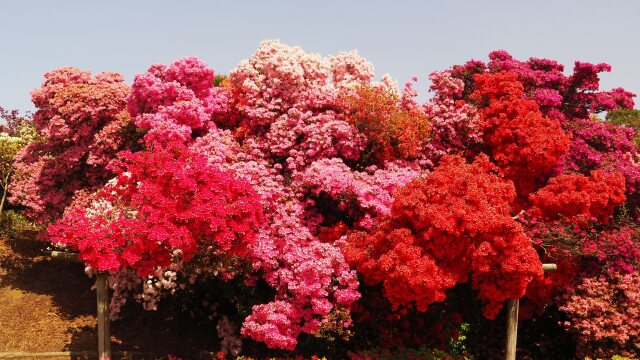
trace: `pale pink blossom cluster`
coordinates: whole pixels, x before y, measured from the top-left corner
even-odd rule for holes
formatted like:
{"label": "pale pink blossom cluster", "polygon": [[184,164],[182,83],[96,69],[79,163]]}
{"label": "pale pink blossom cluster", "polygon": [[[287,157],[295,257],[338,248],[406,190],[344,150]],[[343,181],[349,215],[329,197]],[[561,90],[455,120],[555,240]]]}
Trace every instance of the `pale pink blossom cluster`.
{"label": "pale pink blossom cluster", "polygon": [[272,157],[285,157],[288,170],[300,170],[316,159],[339,157],[351,160],[357,160],[364,147],[365,140],[363,135],[358,133],[356,129],[346,122],[338,118],[336,113],[330,111],[315,115],[310,111],[302,112],[294,108],[288,111],[288,113],[281,116],[272,123],[266,135],[266,141],[262,144]]}
{"label": "pale pink blossom cluster", "polygon": [[[394,193],[397,188],[402,186],[422,174],[426,174],[417,163],[401,162],[395,162],[387,163],[385,168],[379,169],[374,166],[369,167],[364,171],[357,171],[350,168],[340,158],[332,158],[319,160],[311,164],[297,180],[300,187],[308,188],[312,195],[317,195],[323,192],[336,200],[355,200],[358,206],[373,216],[382,215],[389,215]],[[343,201],[340,205],[342,210],[354,205]]]}
{"label": "pale pink blossom cluster", "polygon": [[308,53],[299,47],[292,47],[275,40],[262,41],[256,53],[249,59],[244,61],[229,74],[232,102],[239,113],[242,121],[252,128],[268,125],[293,108],[303,112],[310,111],[319,112],[334,106],[336,98],[340,90],[352,88],[359,84],[369,84],[373,77],[373,65],[362,58],[354,51],[337,55],[333,57],[325,58],[317,54]]}
{"label": "pale pink blossom cluster", "polygon": [[480,118],[475,107],[461,100],[454,100],[462,95],[464,88],[464,81],[453,77],[449,71],[437,72],[430,73],[430,78],[432,82],[431,91],[435,91],[435,96],[424,104],[423,109],[432,122],[431,138],[427,146],[430,159],[435,160],[444,155],[456,153],[472,147],[482,142],[482,133],[480,127]]}
{"label": "pale pink blossom cluster", "polygon": [[291,189],[284,186],[284,177],[278,173],[281,167],[268,167],[264,161],[249,159],[228,165],[238,174],[251,182],[265,205],[265,213],[270,215],[269,221],[265,222],[252,249],[255,269],[263,273],[264,280],[277,291],[276,299],[268,303],[254,306],[251,314],[245,321],[242,328],[242,334],[264,342],[270,347],[292,349],[296,346],[299,333],[315,334],[331,312],[342,308],[347,309],[359,298],[357,277],[354,271],[350,269],[338,247],[332,244],[321,242],[313,235],[321,219],[320,215],[306,212],[302,200]]}

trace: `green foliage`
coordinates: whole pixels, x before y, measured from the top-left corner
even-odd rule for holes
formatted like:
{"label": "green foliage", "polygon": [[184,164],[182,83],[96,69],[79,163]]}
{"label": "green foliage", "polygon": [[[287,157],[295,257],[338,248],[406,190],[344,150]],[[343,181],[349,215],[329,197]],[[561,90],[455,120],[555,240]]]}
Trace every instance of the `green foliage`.
{"label": "green foliage", "polygon": [[606,116],[606,120],[615,125],[622,125],[627,126],[633,129],[636,132],[635,141],[636,146],[640,147],[640,110],[636,109],[618,109],[608,112]]}
{"label": "green foliage", "polygon": [[30,240],[34,238],[41,229],[38,225],[28,220],[23,216],[15,211],[9,210],[0,214],[0,233],[14,239]]}
{"label": "green foliage", "polygon": [[214,76],[214,86],[217,87],[223,86],[226,82],[227,81],[227,77],[228,76],[219,74]]}
{"label": "green foliage", "polygon": [[0,132],[0,215],[1,215],[5,205],[8,193],[8,189],[11,178],[14,172],[13,162],[17,154],[23,147],[37,139],[37,132],[31,120],[22,118],[13,126],[12,133]]}
{"label": "green foliage", "polygon": [[454,338],[449,339],[450,353],[458,355],[462,355],[467,353],[466,341],[467,341],[471,325],[468,323],[461,323],[458,332],[458,337],[454,339]]}

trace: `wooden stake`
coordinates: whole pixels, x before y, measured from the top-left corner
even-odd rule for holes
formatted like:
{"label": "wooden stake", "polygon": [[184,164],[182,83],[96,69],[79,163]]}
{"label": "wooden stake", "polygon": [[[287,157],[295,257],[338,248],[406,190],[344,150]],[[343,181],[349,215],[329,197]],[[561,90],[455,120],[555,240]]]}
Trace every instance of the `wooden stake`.
{"label": "wooden stake", "polygon": [[72,262],[81,262],[79,259],[78,253],[74,253],[58,251],[52,251],[51,253],[51,257],[52,259],[65,261]]}
{"label": "wooden stake", "polygon": [[519,304],[519,300],[509,299],[511,300],[507,300],[506,310],[507,312],[507,324],[506,347],[506,352],[505,356],[506,360],[516,360],[517,335],[518,319]]}
{"label": "wooden stake", "polygon": [[[517,338],[518,317],[519,307],[519,300],[509,299],[506,304],[507,318],[506,326],[507,324],[507,329],[505,349],[505,360],[516,360]],[[542,264],[542,270],[546,272],[549,271],[557,271],[557,264]]]}
{"label": "wooden stake", "polygon": [[557,265],[552,263],[548,264],[542,264],[542,267],[543,271],[547,272],[550,271],[556,271],[557,269]]}
{"label": "wooden stake", "polygon": [[110,337],[110,322],[108,304],[108,292],[107,273],[102,272],[98,272],[96,282],[97,304],[97,315],[98,337],[98,354],[100,360],[111,360]]}

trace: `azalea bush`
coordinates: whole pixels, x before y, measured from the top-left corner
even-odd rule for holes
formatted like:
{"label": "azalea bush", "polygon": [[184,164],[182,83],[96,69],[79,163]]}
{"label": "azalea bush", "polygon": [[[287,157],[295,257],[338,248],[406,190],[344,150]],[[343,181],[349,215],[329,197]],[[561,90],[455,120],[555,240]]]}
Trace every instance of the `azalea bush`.
{"label": "azalea bush", "polygon": [[40,222],[48,222],[59,218],[71,204],[87,205],[87,197],[102,187],[114,174],[106,169],[118,152],[134,144],[126,128],[130,118],[125,107],[125,99],[130,89],[118,73],[102,73],[92,77],[89,72],[73,68],[62,68],[47,73],[41,87],[32,91],[32,100],[37,109],[33,116],[37,139],[22,149],[16,156],[14,182],[11,188],[12,201],[25,207],[24,214]]}
{"label": "azalea bush", "polygon": [[[599,73],[612,70],[608,65],[577,62],[571,74],[565,74],[563,65],[548,59],[517,60],[503,50],[490,53],[488,63],[474,60],[429,74],[431,97],[421,104],[412,78],[400,90],[389,74],[375,80],[373,65],[353,51],[326,57],[275,41],[264,41],[253,55],[223,77],[193,56],[165,65],[153,65],[127,85],[118,74],[104,73],[92,77],[88,72],[66,67],[46,74],[44,84],[33,92],[36,140],[17,153],[10,201],[24,207],[24,213],[48,227],[41,236],[57,245],[77,251],[92,271],[109,271],[112,290],[111,312],[115,318],[130,298],[153,310],[169,299],[196,299],[190,313],[213,319],[225,354],[290,351],[339,357],[392,354],[403,349],[439,348],[463,355],[460,331],[471,342],[481,318],[499,319],[505,299],[522,299],[524,317],[546,316],[551,309],[562,316],[562,329],[584,356],[599,355],[604,342],[634,356],[633,338],[612,337],[612,323],[604,317],[633,317],[638,308],[633,293],[619,287],[633,278],[640,261],[637,190],[640,173],[634,121],[599,119],[599,112],[627,114],[634,105],[632,94],[622,89],[599,90]],[[543,275],[541,262],[557,262],[559,272]],[[592,311],[601,301],[612,305],[610,312]]]}

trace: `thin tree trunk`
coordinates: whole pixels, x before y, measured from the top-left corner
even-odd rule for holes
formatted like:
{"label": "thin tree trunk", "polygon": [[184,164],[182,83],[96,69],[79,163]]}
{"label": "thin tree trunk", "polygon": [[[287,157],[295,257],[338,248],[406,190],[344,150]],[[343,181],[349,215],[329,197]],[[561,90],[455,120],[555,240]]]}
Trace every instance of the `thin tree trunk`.
{"label": "thin tree trunk", "polygon": [[6,185],[4,186],[3,187],[3,191],[2,198],[0,201],[0,219],[2,219],[3,212],[4,208],[4,206],[7,196],[8,191],[7,188],[8,186]]}

